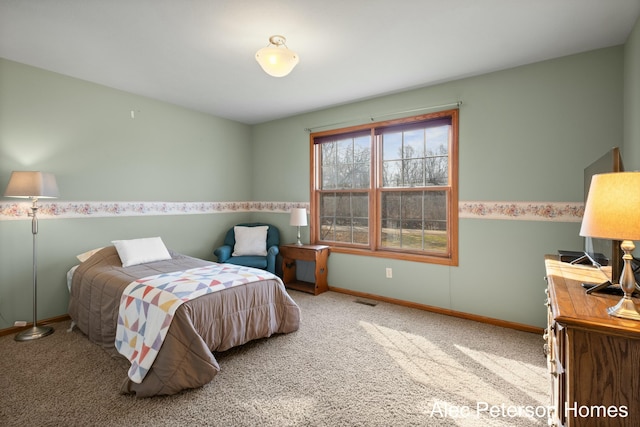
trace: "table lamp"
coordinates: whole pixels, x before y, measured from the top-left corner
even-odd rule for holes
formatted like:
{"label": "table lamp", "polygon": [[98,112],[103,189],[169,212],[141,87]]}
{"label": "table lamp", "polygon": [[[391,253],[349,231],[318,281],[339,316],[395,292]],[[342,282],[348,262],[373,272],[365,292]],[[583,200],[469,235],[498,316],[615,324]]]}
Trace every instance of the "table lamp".
{"label": "table lamp", "polygon": [[37,209],[38,211],[37,202],[39,198],[54,198],[58,197],[58,190],[54,174],[40,172],[28,171],[13,171],[4,194],[5,197],[28,198],[32,200],[31,212],[29,214],[32,218],[33,257],[32,268],[33,302],[33,323],[32,327],[21,332],[15,336],[15,341],[27,341],[43,337],[53,333],[53,328],[49,326],[37,326],[37,255],[36,236],[38,232]]}
{"label": "table lamp", "polygon": [[631,297],[636,285],[631,262],[633,258],[632,253],[635,249],[634,240],[640,240],[640,172],[619,172],[593,175],[590,185],[580,232],[580,236],[623,241],[620,246],[623,252],[623,268],[619,281],[624,294],[618,304],[607,309],[609,315],[628,319],[640,320],[640,315]]}
{"label": "table lamp", "polygon": [[297,245],[302,245],[300,235],[300,226],[307,226],[307,214],[305,208],[292,208],[290,215],[290,226],[297,226]]}

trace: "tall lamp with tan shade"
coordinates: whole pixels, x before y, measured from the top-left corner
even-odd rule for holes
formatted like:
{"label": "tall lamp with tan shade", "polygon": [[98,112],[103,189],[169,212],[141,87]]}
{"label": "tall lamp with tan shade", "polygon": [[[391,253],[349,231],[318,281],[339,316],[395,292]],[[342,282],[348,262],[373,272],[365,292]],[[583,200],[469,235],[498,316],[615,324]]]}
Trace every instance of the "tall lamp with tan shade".
{"label": "tall lamp with tan shade", "polygon": [[629,319],[640,320],[640,313],[631,297],[636,285],[635,279],[631,262],[633,258],[632,253],[635,249],[634,240],[640,240],[640,172],[619,172],[593,175],[585,206],[585,210],[580,231],[580,236],[623,241],[620,246],[624,253],[623,258],[624,265],[619,281],[624,294],[623,298],[616,305],[606,309],[610,315]]}
{"label": "tall lamp with tan shade", "polygon": [[32,270],[33,300],[33,323],[32,327],[21,332],[15,336],[15,341],[25,341],[37,339],[52,334],[54,329],[49,326],[37,326],[37,251],[36,238],[38,231],[37,210],[38,212],[37,202],[39,198],[56,198],[59,194],[55,177],[52,173],[47,173],[31,171],[13,171],[4,194],[5,197],[28,198],[32,200],[31,212],[29,214],[32,218],[33,255]]}

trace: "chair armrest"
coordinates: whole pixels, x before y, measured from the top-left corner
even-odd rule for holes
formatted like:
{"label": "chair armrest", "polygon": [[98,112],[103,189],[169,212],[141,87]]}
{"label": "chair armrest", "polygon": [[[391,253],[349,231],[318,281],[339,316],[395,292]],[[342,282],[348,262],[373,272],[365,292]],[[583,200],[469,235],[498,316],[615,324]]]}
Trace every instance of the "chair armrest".
{"label": "chair armrest", "polygon": [[214,254],[218,258],[218,262],[223,263],[227,261],[231,256],[232,252],[232,247],[228,245],[224,245],[214,250]]}
{"label": "chair armrest", "polygon": [[272,246],[270,247],[269,247],[267,252],[268,252],[267,256],[277,256],[279,253],[279,247],[277,246]]}
{"label": "chair armrest", "polygon": [[266,259],[267,259],[267,271],[271,272],[271,273],[275,274],[276,266],[276,259],[279,252],[279,250],[278,246],[272,246],[268,248]]}

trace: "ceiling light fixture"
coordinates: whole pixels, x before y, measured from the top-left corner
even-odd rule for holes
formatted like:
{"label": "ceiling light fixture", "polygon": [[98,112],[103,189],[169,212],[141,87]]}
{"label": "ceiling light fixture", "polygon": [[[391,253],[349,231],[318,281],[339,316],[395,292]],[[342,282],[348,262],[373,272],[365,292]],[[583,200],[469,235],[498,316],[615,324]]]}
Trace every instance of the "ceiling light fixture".
{"label": "ceiling light fixture", "polygon": [[269,45],[259,50],[255,55],[257,61],[266,73],[274,77],[282,77],[288,75],[299,62],[299,58],[297,54],[287,48],[285,37],[278,35],[274,35],[269,38]]}

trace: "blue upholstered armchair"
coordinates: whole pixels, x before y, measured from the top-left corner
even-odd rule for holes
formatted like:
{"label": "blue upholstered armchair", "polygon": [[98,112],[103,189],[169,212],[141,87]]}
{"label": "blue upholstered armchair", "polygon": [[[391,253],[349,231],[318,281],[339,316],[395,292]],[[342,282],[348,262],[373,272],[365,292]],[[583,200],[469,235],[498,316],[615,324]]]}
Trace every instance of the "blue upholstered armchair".
{"label": "blue upholstered armchair", "polygon": [[[246,223],[242,224],[238,224],[226,233],[223,246],[215,249],[214,252],[220,263],[228,263],[247,266],[266,270],[275,274],[276,258],[279,252],[279,230],[273,225],[262,223]],[[260,242],[250,242],[250,240],[261,234],[258,229],[254,230],[248,229],[252,227],[264,227],[268,227],[266,231],[266,245],[262,246]],[[247,247],[251,247],[255,243],[261,247],[259,251],[247,250]],[[241,227],[242,235],[238,237],[238,242],[236,239],[235,227]],[[240,251],[239,255],[233,254]],[[266,251],[265,255],[261,251]]]}

